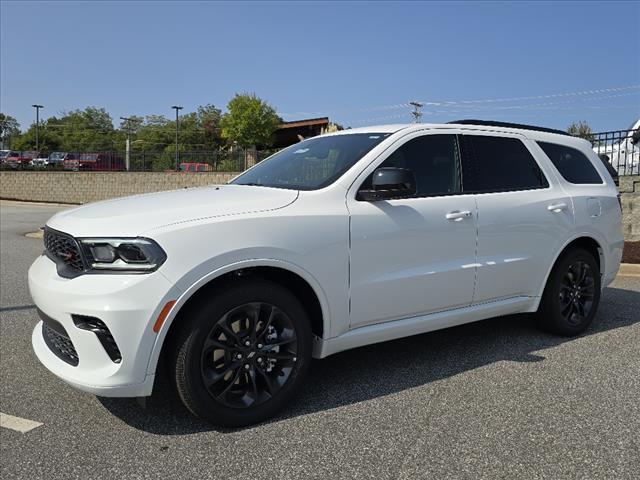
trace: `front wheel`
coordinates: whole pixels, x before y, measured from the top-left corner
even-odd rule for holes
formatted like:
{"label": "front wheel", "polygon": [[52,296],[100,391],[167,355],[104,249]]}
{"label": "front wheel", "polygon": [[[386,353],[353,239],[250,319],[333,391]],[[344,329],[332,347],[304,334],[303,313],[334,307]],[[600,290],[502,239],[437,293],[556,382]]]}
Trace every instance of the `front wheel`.
{"label": "front wheel", "polygon": [[216,293],[213,300],[200,302],[185,311],[176,321],[184,322],[175,343],[171,365],[177,391],[186,407],[193,413],[217,425],[235,427],[256,423],[273,415],[285,406],[298,389],[307,371],[311,356],[311,333],[308,315],[296,297],[283,286],[264,280],[256,279],[233,283]]}
{"label": "front wheel", "polygon": [[598,264],[591,253],[582,249],[576,249],[565,254],[558,260],[551,273],[546,286],[537,316],[539,324],[545,329],[554,333],[566,336],[573,336],[584,332],[592,322],[596,314],[600,299],[601,289],[600,273]]}

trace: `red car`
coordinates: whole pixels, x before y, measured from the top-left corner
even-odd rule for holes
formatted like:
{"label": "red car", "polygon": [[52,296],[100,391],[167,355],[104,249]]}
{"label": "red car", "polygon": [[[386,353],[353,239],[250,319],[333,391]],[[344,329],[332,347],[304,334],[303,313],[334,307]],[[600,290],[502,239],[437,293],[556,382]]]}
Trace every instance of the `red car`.
{"label": "red car", "polygon": [[125,170],[125,162],[121,156],[107,153],[81,153],[74,156],[69,156],[63,160],[63,167],[65,170],[84,171],[121,171]]}
{"label": "red car", "polygon": [[180,163],[180,171],[185,172],[208,172],[212,171],[211,165],[204,163],[188,162]]}
{"label": "red car", "polygon": [[9,164],[10,166],[15,168],[19,166],[28,165],[32,160],[38,156],[38,152],[30,151],[11,151],[5,159],[5,163]]}

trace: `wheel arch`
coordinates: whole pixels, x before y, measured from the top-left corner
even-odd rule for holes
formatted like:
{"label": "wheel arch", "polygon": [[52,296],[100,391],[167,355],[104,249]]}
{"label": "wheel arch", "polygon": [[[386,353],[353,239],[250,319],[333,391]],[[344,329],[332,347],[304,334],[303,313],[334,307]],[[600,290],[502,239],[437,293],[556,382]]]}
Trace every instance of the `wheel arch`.
{"label": "wheel arch", "polygon": [[267,279],[280,284],[291,290],[298,297],[311,318],[312,333],[319,338],[324,338],[330,334],[330,313],[329,306],[325,293],[320,285],[310,273],[298,266],[291,263],[272,259],[254,259],[238,262],[218,269],[202,277],[185,290],[175,302],[158,332],[156,340],[150,356],[146,374],[154,375],[160,358],[178,323],[179,313],[211,293],[211,289],[218,288],[228,282],[240,281],[251,276]]}
{"label": "wheel arch", "polygon": [[[558,252],[551,263],[547,271],[540,289],[538,293],[538,300],[541,298],[548,281],[550,275],[561,257],[567,252],[576,248],[582,248],[592,253],[598,264],[601,277],[605,271],[605,260],[604,251],[602,246],[602,242],[597,239],[591,234],[581,234],[567,240],[563,246]],[[536,302],[536,309],[539,302]]]}

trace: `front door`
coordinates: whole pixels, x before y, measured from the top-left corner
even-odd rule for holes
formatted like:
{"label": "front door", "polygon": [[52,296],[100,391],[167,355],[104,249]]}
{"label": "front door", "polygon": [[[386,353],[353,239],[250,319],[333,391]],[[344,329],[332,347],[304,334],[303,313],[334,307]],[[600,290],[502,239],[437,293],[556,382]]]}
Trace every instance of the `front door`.
{"label": "front door", "polygon": [[[462,194],[461,183],[460,159],[457,136],[453,134],[427,134],[423,132],[408,136],[384,158],[378,160],[365,171],[364,179],[349,192],[347,203],[350,214],[351,243],[350,262],[351,328],[471,305],[474,290],[477,222],[475,196]],[[397,167],[411,169],[416,176],[417,192],[416,197],[372,202],[355,200],[355,191],[360,188],[368,188],[373,170],[379,167]]]}

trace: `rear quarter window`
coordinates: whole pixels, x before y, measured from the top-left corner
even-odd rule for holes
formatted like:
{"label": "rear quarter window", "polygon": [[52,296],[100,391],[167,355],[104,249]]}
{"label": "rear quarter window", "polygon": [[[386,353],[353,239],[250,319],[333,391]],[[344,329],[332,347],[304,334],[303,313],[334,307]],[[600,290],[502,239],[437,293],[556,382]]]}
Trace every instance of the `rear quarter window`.
{"label": "rear quarter window", "polygon": [[577,149],[558,144],[543,142],[537,142],[562,176],[567,181],[574,184],[602,184],[603,180],[587,156]]}

